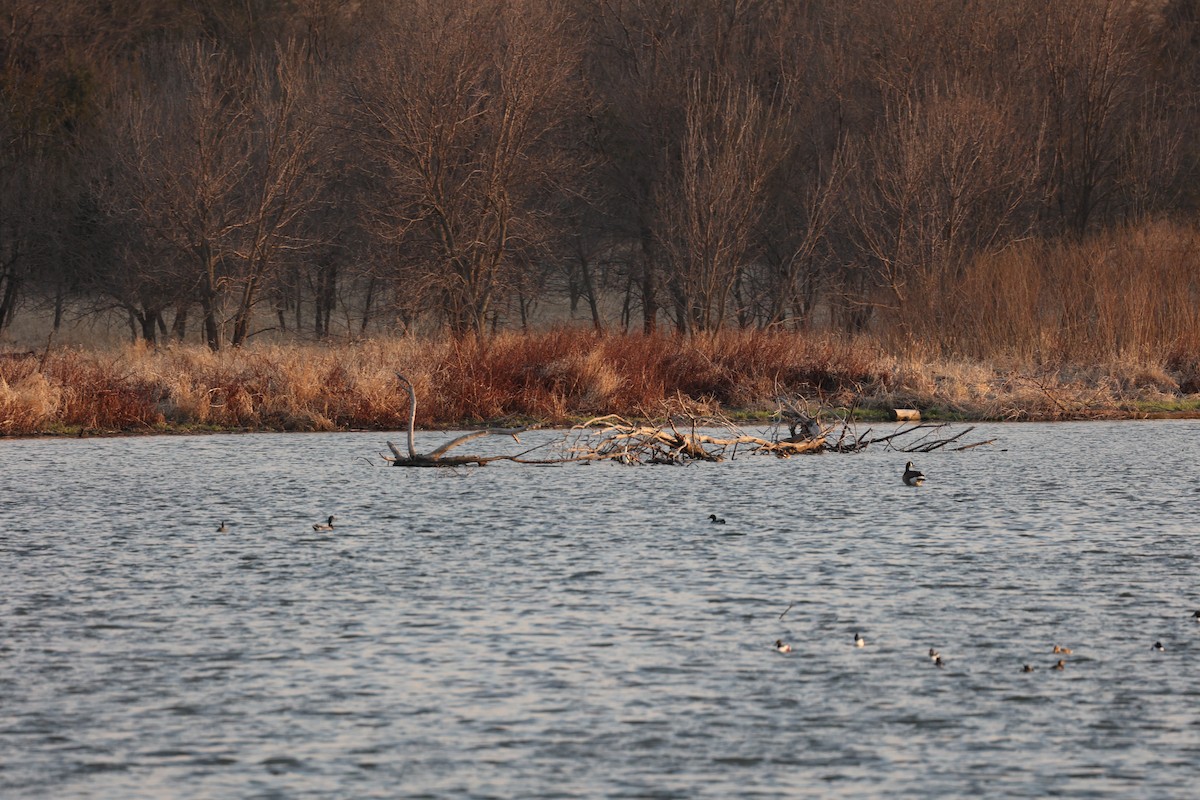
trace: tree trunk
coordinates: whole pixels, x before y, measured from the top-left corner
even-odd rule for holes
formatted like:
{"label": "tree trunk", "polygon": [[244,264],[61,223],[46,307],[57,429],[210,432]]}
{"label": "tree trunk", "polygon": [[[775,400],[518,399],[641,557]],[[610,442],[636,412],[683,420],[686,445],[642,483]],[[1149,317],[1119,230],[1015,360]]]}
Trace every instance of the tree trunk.
{"label": "tree trunk", "polygon": [[171,337],[176,341],[182,342],[186,337],[187,320],[189,307],[189,303],[182,301],[176,305],[173,322],[171,328]]}

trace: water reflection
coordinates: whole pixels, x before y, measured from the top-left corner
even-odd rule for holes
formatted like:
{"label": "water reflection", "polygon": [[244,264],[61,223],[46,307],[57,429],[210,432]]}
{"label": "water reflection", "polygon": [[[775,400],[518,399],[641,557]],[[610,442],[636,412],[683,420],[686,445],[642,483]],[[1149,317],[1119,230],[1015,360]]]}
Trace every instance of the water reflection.
{"label": "water reflection", "polygon": [[[1195,697],[1194,476],[1200,423],[1178,422],[994,426],[979,431],[997,447],[913,457],[929,480],[918,489],[900,483],[905,455],[888,451],[663,467],[493,465],[479,470],[390,469],[368,464],[386,437],[376,434],[0,442],[0,586],[0,795],[5,797],[810,796],[1015,794],[1186,796],[1199,776]],[[1063,671],[1052,670],[1054,642],[1073,648]],[[334,532],[313,532],[311,524],[336,514]],[[781,637],[795,649],[784,656],[771,647]],[[942,652],[944,669],[931,665],[928,648]]]}

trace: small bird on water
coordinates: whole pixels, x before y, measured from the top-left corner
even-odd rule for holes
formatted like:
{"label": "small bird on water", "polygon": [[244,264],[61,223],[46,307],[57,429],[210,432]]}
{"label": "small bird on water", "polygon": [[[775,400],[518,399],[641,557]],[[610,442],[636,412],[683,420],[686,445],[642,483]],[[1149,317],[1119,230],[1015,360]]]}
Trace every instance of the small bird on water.
{"label": "small bird on water", "polygon": [[220,532],[222,533],[227,532],[228,529],[224,520],[223,519],[218,527],[217,526],[216,532]]}
{"label": "small bird on water", "polygon": [[931,660],[936,659],[940,657],[940,653],[936,649],[931,647],[928,652],[928,654]]}
{"label": "small bird on water", "polygon": [[1163,645],[1160,641],[1156,641],[1152,647],[1156,651],[1164,651],[1165,649]]}
{"label": "small bird on water", "polygon": [[902,477],[904,484],[911,486],[919,486],[925,481],[925,475],[920,471],[915,469],[912,462],[910,461],[906,463],[905,470]]}
{"label": "small bird on water", "polygon": [[776,640],[774,647],[778,652],[783,653],[788,653],[792,652],[792,648],[789,644],[785,643],[781,640]]}
{"label": "small bird on water", "polygon": [[1054,669],[1062,671],[1065,670],[1065,661],[1060,658],[1054,667]]}
{"label": "small bird on water", "polygon": [[717,517],[715,514],[710,514],[709,519],[711,524],[726,524],[726,519]]}
{"label": "small bird on water", "polygon": [[326,523],[314,523],[312,527],[314,531],[329,531],[334,529],[333,524],[336,516],[330,515],[328,518]]}
{"label": "small bird on water", "polygon": [[860,648],[866,645],[865,640],[857,631],[854,636],[854,646]]}
{"label": "small bird on water", "polygon": [[944,663],[940,655],[934,657],[933,662],[934,666],[940,668],[944,667]]}
{"label": "small bird on water", "polygon": [[1069,648],[1055,644],[1053,648],[1053,653],[1058,654],[1071,654],[1074,652]]}
{"label": "small bird on water", "polygon": [[1034,671],[1034,667],[1028,664],[1025,664],[1022,671],[1026,673],[1030,673]]}

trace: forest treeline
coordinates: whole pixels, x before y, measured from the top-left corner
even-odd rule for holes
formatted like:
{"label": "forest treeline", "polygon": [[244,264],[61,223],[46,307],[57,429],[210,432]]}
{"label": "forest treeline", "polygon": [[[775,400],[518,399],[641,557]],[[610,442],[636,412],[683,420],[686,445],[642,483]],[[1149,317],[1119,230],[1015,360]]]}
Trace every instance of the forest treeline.
{"label": "forest treeline", "polygon": [[1040,359],[1200,353],[1200,235],[1196,226],[1200,115],[1200,3],[1195,0],[905,0],[459,0],[7,0],[0,22],[0,332],[20,315],[123,314],[146,342],[189,337],[216,349],[245,342],[264,328],[323,336],[335,331],[445,330],[459,337],[527,325],[546,307],[568,306],[600,331],[832,330],[962,355],[1012,354]]}

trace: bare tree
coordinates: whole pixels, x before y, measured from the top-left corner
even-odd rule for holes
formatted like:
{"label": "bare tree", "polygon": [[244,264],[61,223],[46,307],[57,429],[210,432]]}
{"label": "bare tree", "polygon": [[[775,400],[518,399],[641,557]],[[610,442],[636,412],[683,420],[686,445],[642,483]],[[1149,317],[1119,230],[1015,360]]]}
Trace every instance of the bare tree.
{"label": "bare tree", "polygon": [[235,285],[237,296],[231,344],[238,347],[250,333],[251,320],[263,290],[281,265],[281,252],[302,250],[305,244],[297,225],[300,217],[318,202],[319,180],[316,111],[312,106],[317,98],[298,51],[278,48],[271,58],[258,58],[249,102],[251,150],[244,179],[239,242],[232,255],[236,258]]}
{"label": "bare tree", "polygon": [[236,203],[252,146],[248,134],[251,116],[244,81],[238,82],[233,60],[210,45],[157,48],[147,55],[141,84],[131,87],[121,102],[116,133],[115,197],[125,206],[114,210],[116,214],[131,215],[168,247],[178,279],[201,306],[205,341],[214,351],[223,345],[223,332],[220,303],[227,280],[229,262],[235,257],[236,235],[244,220]]}
{"label": "bare tree", "polygon": [[658,209],[657,237],[668,266],[668,280],[675,304],[676,327],[683,333],[721,328],[730,309],[730,295],[750,256],[753,231],[761,216],[768,179],[780,160],[783,141],[779,112],[758,97],[753,89],[722,75],[707,80],[696,74],[688,86],[685,103],[686,117],[678,168],[665,174],[655,198]]}
{"label": "bare tree", "polygon": [[556,0],[496,0],[447,6],[432,0],[409,0],[398,5],[394,19],[371,49],[371,60],[358,64],[352,87],[365,142],[375,160],[385,191],[376,229],[387,239],[405,244],[404,291],[422,294],[444,310],[452,333],[483,335],[496,300],[507,292],[520,265],[534,261],[551,232],[550,199],[571,163],[556,136],[571,111],[576,94],[576,50],[569,42],[563,8]]}
{"label": "bare tree", "polygon": [[960,86],[944,92],[934,87],[923,97],[906,98],[889,114],[887,126],[869,147],[868,168],[863,173],[852,200],[862,254],[873,267],[905,332],[915,334],[920,326],[937,331],[937,311],[953,306],[956,283],[968,258],[1004,243],[1028,226],[1028,217],[1018,213],[1028,203],[1037,172],[1025,144],[1016,137],[1004,109]]}
{"label": "bare tree", "polygon": [[1042,72],[1042,81],[1032,86],[1043,97],[1046,118],[1051,210],[1064,229],[1079,238],[1087,231],[1097,209],[1113,199],[1131,126],[1136,124],[1147,97],[1145,18],[1147,11],[1140,5],[1111,0],[1067,0],[1043,6],[1030,20]]}

